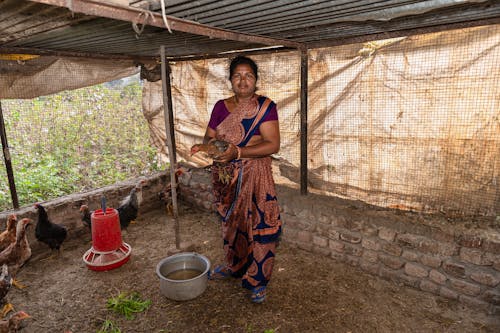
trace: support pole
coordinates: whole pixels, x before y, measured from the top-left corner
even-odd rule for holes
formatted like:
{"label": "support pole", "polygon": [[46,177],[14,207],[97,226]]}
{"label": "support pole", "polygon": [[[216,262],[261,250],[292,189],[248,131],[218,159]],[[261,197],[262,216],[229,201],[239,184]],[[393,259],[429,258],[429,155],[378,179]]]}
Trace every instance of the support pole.
{"label": "support pole", "polygon": [[14,178],[9,148],[7,140],[5,125],[3,115],[3,111],[1,105],[1,100],[0,103],[0,134],[3,153],[6,168],[11,196],[14,209],[18,209],[19,205],[18,198]]}
{"label": "support pole", "polygon": [[175,236],[176,249],[180,250],[180,243],[181,245],[180,237],[178,216],[177,193],[177,183],[175,175],[176,161],[176,156],[174,135],[173,128],[173,116],[171,96],[170,73],[169,65],[166,60],[165,47],[163,44],[160,48],[161,64],[161,73],[163,98],[166,140],[170,162],[170,173],[171,187],[173,211],[173,216]]}
{"label": "support pole", "polygon": [[300,113],[300,185],[301,195],[307,195],[308,191],[307,185],[308,183],[308,171],[307,158],[308,151],[307,128],[307,109],[308,103],[307,99],[308,93],[308,53],[307,49],[300,49],[301,57],[301,71],[300,84],[301,82],[300,101],[301,106]]}

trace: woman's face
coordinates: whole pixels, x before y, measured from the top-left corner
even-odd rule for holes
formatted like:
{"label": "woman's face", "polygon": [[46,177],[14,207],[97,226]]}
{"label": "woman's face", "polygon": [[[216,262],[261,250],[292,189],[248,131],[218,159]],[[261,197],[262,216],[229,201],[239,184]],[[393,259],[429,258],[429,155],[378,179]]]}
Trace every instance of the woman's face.
{"label": "woman's face", "polygon": [[232,89],[237,97],[249,97],[253,95],[256,89],[256,78],[250,66],[246,64],[239,64],[235,69],[231,78]]}

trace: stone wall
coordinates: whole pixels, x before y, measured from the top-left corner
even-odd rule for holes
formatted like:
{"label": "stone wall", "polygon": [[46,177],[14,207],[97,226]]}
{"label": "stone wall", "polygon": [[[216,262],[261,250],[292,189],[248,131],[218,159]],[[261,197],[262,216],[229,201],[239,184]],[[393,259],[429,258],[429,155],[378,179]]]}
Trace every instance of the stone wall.
{"label": "stone wall", "polygon": [[[147,180],[147,184],[143,186],[143,202],[140,208],[139,213],[154,209],[159,209],[163,204],[159,199],[158,194],[170,178],[163,172],[151,176],[134,179],[86,192],[73,194],[45,202],[41,202],[44,206],[50,219],[55,223],[64,225],[68,231],[68,238],[80,237],[84,234],[89,232],[88,228],[83,225],[80,214],[79,209],[82,204],[87,204],[91,210],[100,209],[101,198],[104,194],[107,200],[107,206],[117,208],[122,199],[128,195],[130,191],[139,181],[143,179]],[[36,209],[32,206],[26,206],[16,210],[0,212],[0,230],[5,230],[6,220],[9,214],[15,213],[19,220],[25,217],[33,219],[33,226],[27,229],[28,238],[34,256],[48,249],[46,245],[39,242],[35,239],[34,232],[38,214]]]}
{"label": "stone wall", "polygon": [[[496,219],[480,219],[473,221],[448,219],[443,216],[420,215],[415,213],[383,209],[358,202],[316,194],[300,195],[299,190],[283,186],[277,186],[278,195],[284,227],[283,240],[294,246],[357,267],[369,273],[431,293],[453,299],[484,310],[491,314],[500,315],[500,234]],[[210,176],[206,170],[193,170],[189,179],[181,179],[179,194],[180,199],[206,210],[211,210],[213,197],[211,193]]]}

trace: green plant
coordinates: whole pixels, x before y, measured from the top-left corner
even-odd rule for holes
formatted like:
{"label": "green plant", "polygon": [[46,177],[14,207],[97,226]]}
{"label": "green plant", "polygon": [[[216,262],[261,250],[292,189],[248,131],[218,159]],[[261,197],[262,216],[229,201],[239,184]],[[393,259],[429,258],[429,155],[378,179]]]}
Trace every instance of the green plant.
{"label": "green plant", "polygon": [[[148,124],[143,115],[141,103],[142,88],[138,80],[124,86],[115,86],[103,84],[39,97],[29,100],[2,100],[2,104],[17,194],[21,207],[39,201],[45,201],[66,195],[102,187],[164,169],[165,165],[159,162],[157,149],[151,144]],[[12,209],[11,196],[3,157],[0,158],[0,211]]]}
{"label": "green plant", "polygon": [[275,329],[267,329],[262,333],[275,333]]}
{"label": "green plant", "polygon": [[151,300],[142,300],[140,295],[136,292],[129,293],[121,292],[117,297],[113,297],[107,300],[107,308],[115,312],[116,313],[124,315],[128,320],[134,319],[134,313],[142,312],[148,309],[151,304]]}
{"label": "green plant", "polygon": [[112,321],[108,320],[105,320],[102,325],[101,328],[95,333],[120,333],[122,332],[121,329],[116,326],[115,325]]}

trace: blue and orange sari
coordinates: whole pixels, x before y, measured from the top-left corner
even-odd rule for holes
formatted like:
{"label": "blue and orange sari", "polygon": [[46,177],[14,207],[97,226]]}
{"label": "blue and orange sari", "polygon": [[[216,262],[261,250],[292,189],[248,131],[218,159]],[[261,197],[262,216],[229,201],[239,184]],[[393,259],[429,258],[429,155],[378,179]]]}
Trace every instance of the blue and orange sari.
{"label": "blue and orange sari", "polygon": [[[225,257],[225,264],[234,277],[241,277],[243,286],[251,290],[257,287],[266,286],[270,280],[274,264],[275,252],[282,226],[272,172],[270,157],[234,160],[226,164],[214,163],[212,168],[213,186],[217,211],[221,217]],[[217,138],[230,142],[238,146],[243,147],[247,144],[266,115],[274,106],[274,102],[264,96],[255,96],[250,103],[236,109],[217,126]]]}

